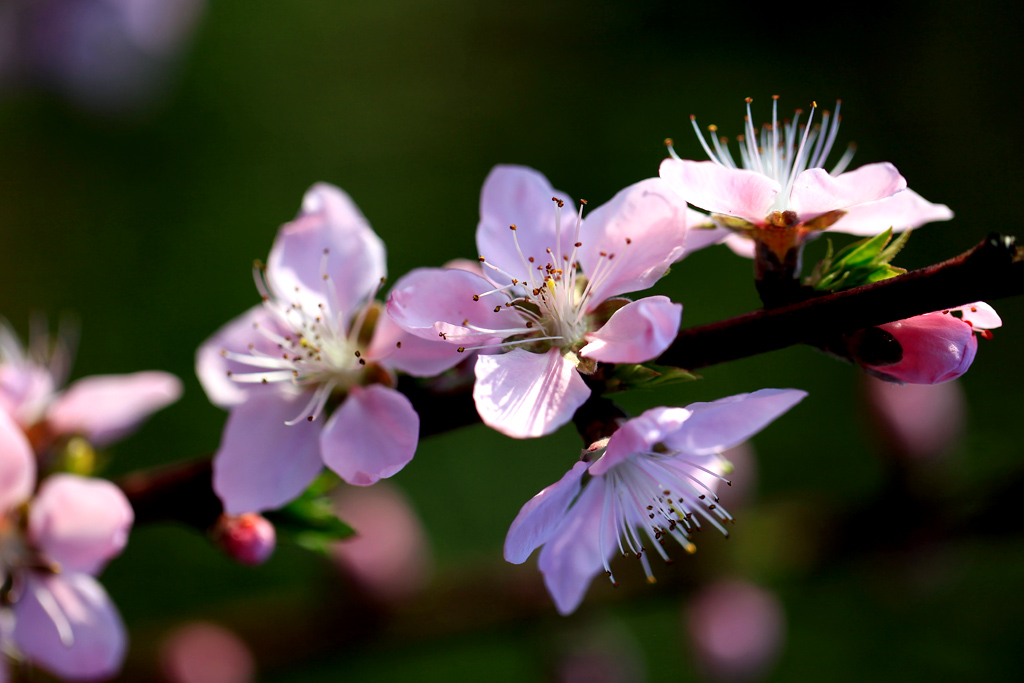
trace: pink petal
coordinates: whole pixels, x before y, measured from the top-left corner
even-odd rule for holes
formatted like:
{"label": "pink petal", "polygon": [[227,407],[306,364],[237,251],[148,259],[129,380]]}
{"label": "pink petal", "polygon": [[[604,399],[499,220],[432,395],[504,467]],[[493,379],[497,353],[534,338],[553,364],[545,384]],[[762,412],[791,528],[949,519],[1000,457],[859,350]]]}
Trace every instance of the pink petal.
{"label": "pink petal", "polygon": [[476,381],[473,394],[477,410],[483,422],[497,431],[516,438],[528,438],[542,436],[553,432],[570,420],[578,407],[586,401],[591,392],[579,375],[573,363],[565,359],[556,348],[542,354],[531,353],[520,348],[504,354],[479,356],[475,366]]}
{"label": "pink petal", "polygon": [[659,407],[646,411],[636,418],[628,420],[610,437],[605,452],[590,468],[590,473],[596,477],[604,475],[609,469],[622,462],[632,454],[650,452],[654,446],[679,429],[691,415],[690,411],[684,408],[672,407]]}
{"label": "pink petal", "polygon": [[229,378],[229,373],[260,373],[261,369],[225,358],[222,352],[227,351],[246,355],[253,351],[267,355],[276,355],[279,351],[278,345],[259,332],[259,327],[280,336],[287,336],[288,332],[281,327],[274,316],[262,304],[252,308],[223,326],[200,346],[196,354],[196,371],[198,378],[210,401],[219,407],[228,408],[240,404],[252,393],[263,393],[276,391],[276,387],[255,383],[238,383]]}
{"label": "pink petal", "polygon": [[949,381],[958,377],[968,370],[977,352],[978,342],[971,325],[948,313],[934,312],[879,326],[884,330],[892,334],[901,345],[903,352],[902,359],[893,365],[865,366],[900,382],[915,384],[933,384]]}
{"label": "pink petal", "polygon": [[[884,199],[906,189],[906,182],[893,165],[887,162],[866,165],[852,171],[833,176],[823,169],[815,168],[803,171],[795,180],[790,197],[790,204],[801,220],[806,221],[832,210],[848,210],[859,205]],[[881,232],[888,226],[884,226],[876,232]]]}
{"label": "pink petal", "polygon": [[616,363],[641,363],[657,357],[673,342],[679,329],[683,306],[674,303],[667,297],[658,295],[632,302],[617,310],[603,327],[585,336],[589,343],[581,349],[580,355],[603,362]]}
{"label": "pink petal", "polygon": [[604,478],[594,478],[588,484],[559,527],[545,545],[540,554],[538,564],[548,590],[560,614],[565,615],[572,613],[579,606],[592,580],[602,569],[604,559],[601,554],[601,526],[604,525],[604,541],[607,554],[611,557],[613,548],[617,549],[617,533],[610,517],[602,516],[606,484]]}
{"label": "pink petal", "polygon": [[660,175],[674,191],[690,204],[710,212],[739,217],[757,224],[763,224],[781,187],[776,181],[753,171],[727,168],[710,161],[700,161],[664,159],[660,168]]}
{"label": "pink petal", "polygon": [[34,454],[21,428],[4,412],[0,409],[0,464],[0,516],[4,515],[14,507],[29,499],[35,485],[36,467]]}
{"label": "pink petal", "polygon": [[686,408],[692,414],[676,431],[666,434],[663,442],[668,448],[693,455],[707,455],[725,450],[745,441],[763,429],[807,396],[806,392],[798,390],[763,389],[747,394],[742,394],[709,402],[693,403]]}
{"label": "pink petal", "polygon": [[524,563],[533,551],[548,541],[551,536],[563,522],[571,504],[580,491],[580,481],[589,466],[589,462],[579,461],[557,482],[543,489],[524,505],[510,527],[504,545],[504,556],[507,561],[516,564]]}
{"label": "pink petal", "polygon": [[48,412],[47,419],[55,433],[83,435],[96,446],[102,447],[118,440],[132,432],[152,413],[178,400],[182,392],[182,382],[173,375],[156,370],[125,375],[111,375],[86,377],[72,384],[54,403]]}
{"label": "pink petal", "polygon": [[383,310],[377,321],[372,340],[365,354],[367,361],[379,363],[386,367],[395,369],[417,377],[433,377],[453,367],[466,358],[466,354],[460,354],[453,344],[447,343],[439,338],[435,341],[425,339],[405,331]]}
{"label": "pink petal", "polygon": [[366,387],[353,387],[344,402],[333,414],[324,429],[320,441],[325,464],[351,485],[368,486],[379,480],[393,476],[412,460],[418,443],[419,418],[408,398],[395,390],[377,384]]}
{"label": "pink petal", "polygon": [[52,374],[45,368],[30,362],[5,362],[0,365],[0,411],[5,412],[21,425],[27,428],[41,420],[56,391]]}
{"label": "pink petal", "polygon": [[[481,297],[475,302],[473,297],[493,289],[492,285],[482,278],[462,270],[452,269],[421,268],[412,271],[400,279],[392,290],[387,303],[387,311],[398,325],[410,333],[432,342],[442,338],[438,332],[444,332],[448,342],[458,346],[494,343],[508,336],[504,330],[520,327],[523,323],[516,313],[507,309],[494,313],[494,307],[507,300],[499,295]],[[462,326],[463,322],[492,332],[477,332]]]}
{"label": "pink petal", "polygon": [[[340,312],[346,322],[368,298],[386,274],[384,245],[350,197],[340,189],[327,183],[317,183],[306,192],[300,213],[295,220],[282,226],[268,258],[267,276],[277,295],[289,303],[299,303],[306,311],[315,311],[322,302],[335,316]],[[323,280],[323,274],[330,275],[330,280]]]}
{"label": "pink petal", "polygon": [[1000,327],[1002,324],[1001,318],[996,312],[993,307],[984,302],[976,302],[952,309],[962,311],[963,319],[970,322],[973,328],[978,329],[994,329]]}
{"label": "pink petal", "polygon": [[827,230],[863,236],[874,236],[891,227],[896,232],[914,229],[926,223],[949,220],[953,217],[953,212],[944,204],[934,204],[926,200],[911,189],[906,189],[885,199],[852,207],[837,222],[830,226]]}
{"label": "pink petal", "polygon": [[901,384],[866,377],[867,394],[883,435],[896,449],[898,453],[916,458],[933,458],[950,453],[962,440],[966,423],[966,401],[961,383],[954,381],[933,385]]}
{"label": "pink petal", "polygon": [[52,576],[28,575],[23,592],[13,608],[15,619],[13,641],[29,661],[64,679],[78,681],[100,680],[118,673],[126,654],[127,636],[119,614],[102,586],[90,575],[83,573],[68,573]]}
{"label": "pink petal", "polygon": [[729,236],[735,234],[730,229],[716,226],[710,216],[691,209],[687,207],[686,216],[687,231],[684,245],[686,254],[714,245],[719,244],[726,240]]}
{"label": "pink petal", "polygon": [[[477,228],[476,241],[481,256],[519,280],[529,280],[531,265],[523,259],[533,256],[537,265],[549,263],[552,259],[545,251],[549,248],[556,250],[556,206],[551,197],[557,197],[563,201],[560,245],[563,250],[571,248],[576,221],[576,207],[566,193],[555,190],[543,174],[526,166],[498,165],[493,168],[484,182],[480,200],[480,221]],[[506,278],[492,271],[489,275],[503,285],[508,283]],[[523,256],[516,250],[514,237],[518,239]],[[510,228],[513,224],[518,228],[514,236]]]}
{"label": "pink petal", "polygon": [[29,538],[51,558],[60,564],[63,571],[98,573],[107,562],[123,550],[134,519],[134,513],[123,492],[111,482],[69,474],[54,474],[43,482],[30,508],[28,523]]}
{"label": "pink petal", "polygon": [[299,496],[322,469],[319,440],[322,424],[322,417],[311,423],[304,419],[293,425],[284,424],[300,415],[310,398],[310,392],[293,396],[277,393],[254,394],[244,403],[234,408],[228,418],[219,448],[213,460],[213,488],[224,504],[225,512],[234,515],[277,508]]}
{"label": "pink petal", "polygon": [[[610,201],[590,212],[581,233],[578,258],[585,274],[599,282],[592,291],[589,308],[593,308],[612,296],[647,289],[664,275],[672,263],[683,257],[686,234],[686,204],[661,178],[652,178],[634,184],[618,192]],[[573,246],[563,243],[564,254],[570,254]],[[603,258],[602,253],[615,256]]]}
{"label": "pink petal", "polygon": [[736,254],[742,257],[751,259],[755,258],[756,252],[756,242],[751,238],[746,237],[740,234],[732,234],[723,239],[726,246]]}

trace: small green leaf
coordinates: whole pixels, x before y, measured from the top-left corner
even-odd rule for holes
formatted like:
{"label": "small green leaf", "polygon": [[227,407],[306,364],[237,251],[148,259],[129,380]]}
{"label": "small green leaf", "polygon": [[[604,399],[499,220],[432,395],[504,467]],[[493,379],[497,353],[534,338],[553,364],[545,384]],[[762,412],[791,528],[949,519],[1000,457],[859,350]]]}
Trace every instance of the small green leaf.
{"label": "small green leaf", "polygon": [[898,254],[909,238],[909,230],[892,241],[892,227],[878,235],[860,240],[851,244],[834,254],[830,242],[825,256],[815,267],[805,283],[819,291],[839,291],[887,279],[906,272],[904,269],[890,265],[890,261]]}
{"label": "small green leaf", "polygon": [[698,380],[698,376],[684,369],[672,367],[664,367],[651,364],[618,364],[606,375],[605,386],[609,392],[623,391],[636,388],[646,389],[684,381]]}

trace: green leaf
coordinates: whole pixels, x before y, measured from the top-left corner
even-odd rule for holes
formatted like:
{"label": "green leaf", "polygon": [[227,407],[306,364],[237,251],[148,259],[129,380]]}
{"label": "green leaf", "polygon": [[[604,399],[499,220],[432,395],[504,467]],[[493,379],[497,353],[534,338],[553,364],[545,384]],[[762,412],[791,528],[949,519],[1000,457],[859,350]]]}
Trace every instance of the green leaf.
{"label": "green leaf", "polygon": [[681,368],[657,366],[650,364],[618,364],[605,376],[605,386],[609,392],[623,391],[636,388],[647,389],[685,381],[697,380],[699,376]]}
{"label": "green leaf", "polygon": [[878,235],[857,241],[833,254],[831,241],[825,256],[815,267],[805,283],[819,291],[837,291],[884,280],[906,272],[904,269],[890,265],[890,261],[898,254],[909,238],[909,230],[892,241],[892,227]]}
{"label": "green leaf", "polygon": [[333,473],[325,472],[296,500],[277,511],[264,514],[274,524],[280,538],[316,552],[325,553],[332,543],[355,535],[354,529],[336,516],[332,504],[331,493],[340,481]]}

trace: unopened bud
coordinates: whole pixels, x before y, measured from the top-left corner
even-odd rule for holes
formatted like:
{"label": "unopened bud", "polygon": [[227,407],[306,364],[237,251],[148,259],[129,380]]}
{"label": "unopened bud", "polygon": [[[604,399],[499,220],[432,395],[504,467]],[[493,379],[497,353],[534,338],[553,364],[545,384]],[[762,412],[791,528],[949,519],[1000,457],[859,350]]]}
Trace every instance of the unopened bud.
{"label": "unopened bud", "polygon": [[276,546],[276,534],[273,524],[259,513],[247,513],[235,516],[225,514],[220,517],[213,531],[214,540],[225,552],[228,556],[245,565],[254,566],[264,563],[273,552]]}

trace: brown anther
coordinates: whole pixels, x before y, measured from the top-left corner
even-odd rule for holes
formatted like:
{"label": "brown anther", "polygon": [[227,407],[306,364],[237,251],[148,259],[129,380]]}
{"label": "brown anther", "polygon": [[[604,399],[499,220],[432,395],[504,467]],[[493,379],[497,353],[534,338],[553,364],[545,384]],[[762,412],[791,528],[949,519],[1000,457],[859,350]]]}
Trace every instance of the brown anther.
{"label": "brown anther", "polygon": [[[665,138],[664,143],[665,147],[672,147],[674,143],[673,139],[671,138]],[[691,115],[691,119],[694,119],[693,115]]]}
{"label": "brown anther", "polygon": [[512,284],[515,285],[516,285],[519,283],[518,279],[513,278],[512,280]]}
{"label": "brown anther", "polygon": [[475,294],[472,297],[474,301],[478,301],[480,300],[480,296]]}
{"label": "brown anther", "polygon": [[481,256],[478,257],[479,262],[483,263],[484,261],[485,263],[485,257],[481,255]]}
{"label": "brown anther", "polygon": [[227,350],[225,349],[226,350],[221,350],[220,355],[225,356],[228,354]]}
{"label": "brown anther", "polygon": [[532,328],[534,325],[535,324],[531,321],[527,321],[526,323],[526,327],[528,328]]}
{"label": "brown anther", "polygon": [[499,306],[495,306],[495,307],[493,310],[494,313],[500,312],[501,308],[500,304]]}
{"label": "brown anther", "polygon": [[464,319],[462,322],[462,326],[464,326],[468,325],[469,321],[469,319],[468,318],[464,318]]}
{"label": "brown anther", "polygon": [[233,371],[226,371],[226,375],[229,377],[231,377],[233,373],[231,372]]}
{"label": "brown anther", "polygon": [[753,101],[751,97],[746,97],[745,100],[745,102],[749,104],[750,103]]}
{"label": "brown anther", "polygon": [[581,242],[577,242],[573,245],[578,248],[582,246],[582,244]]}
{"label": "brown anther", "polygon": [[817,105],[816,101],[812,101],[811,105],[813,109],[814,108],[817,108],[818,105]]}
{"label": "brown anther", "polygon": [[354,353],[355,357],[359,358],[360,356],[361,358],[361,352],[358,350],[357,349]]}
{"label": "brown anther", "polygon": [[307,417],[307,421],[312,422],[314,419],[315,418],[311,415]]}
{"label": "brown anther", "polygon": [[626,244],[628,245],[632,243],[632,242],[631,238],[627,237],[625,239]]}
{"label": "brown anther", "polygon": [[400,349],[402,347],[402,343],[403,342],[399,341],[397,342],[396,343],[396,347]]}
{"label": "brown anther", "polygon": [[773,95],[772,98],[773,100],[777,100],[779,99],[779,95]]}
{"label": "brown anther", "polygon": [[458,347],[457,350],[458,353],[464,353],[465,351],[465,347]]}
{"label": "brown anther", "polygon": [[268,382],[269,381],[265,378],[264,377],[261,381],[262,384],[267,384]]}
{"label": "brown anther", "polygon": [[510,227],[510,229],[514,231],[517,230],[517,226],[515,224],[511,224]]}
{"label": "brown anther", "polygon": [[986,329],[982,330],[979,330],[979,335],[985,339],[989,340],[993,339],[993,334],[991,330]]}
{"label": "brown anther", "polygon": [[365,366],[366,364],[366,363],[365,359],[360,358],[359,360],[359,364],[362,366]]}
{"label": "brown anther", "polygon": [[534,257],[530,256],[529,258],[528,256],[528,261],[531,263],[535,262],[534,261]]}
{"label": "brown anther", "polygon": [[603,257],[605,257],[607,256],[607,252],[601,251],[603,252],[599,252],[599,255]]}
{"label": "brown anther", "polygon": [[718,129],[717,125],[713,124],[712,124],[708,126],[708,130],[712,132],[716,132]]}
{"label": "brown anther", "polygon": [[971,312],[977,312],[977,308],[974,306],[973,306],[970,308]]}

